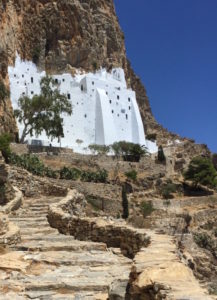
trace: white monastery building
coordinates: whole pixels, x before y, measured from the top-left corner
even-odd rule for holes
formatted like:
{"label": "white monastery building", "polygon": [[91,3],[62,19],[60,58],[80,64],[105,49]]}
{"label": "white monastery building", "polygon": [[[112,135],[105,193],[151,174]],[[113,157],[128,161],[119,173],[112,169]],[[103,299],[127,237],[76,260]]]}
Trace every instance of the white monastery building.
{"label": "white monastery building", "polygon": [[[72,148],[75,152],[86,153],[88,146],[92,144],[103,145],[110,145],[117,141],[126,141],[145,145],[151,154],[158,151],[156,144],[145,139],[144,129],[136,98],[135,92],[127,88],[124,71],[120,68],[115,68],[109,74],[104,68],[94,73],[77,74],[74,76],[68,73],[60,75],[53,75],[54,80],[58,84],[60,92],[67,96],[73,107],[73,112],[71,116],[67,115],[63,115],[64,123],[64,136],[61,140],[61,147]],[[26,95],[30,97],[36,94],[40,94],[40,81],[42,77],[46,76],[46,72],[40,72],[37,68],[35,64],[29,61],[22,61],[18,55],[14,66],[10,66],[8,70],[9,75],[12,105],[14,109],[18,108],[18,99],[22,96]],[[56,139],[49,141],[45,134],[35,137],[30,137],[27,139],[35,139],[43,141],[54,146],[60,146],[60,142]],[[20,134],[22,133],[23,125],[18,123]]]}

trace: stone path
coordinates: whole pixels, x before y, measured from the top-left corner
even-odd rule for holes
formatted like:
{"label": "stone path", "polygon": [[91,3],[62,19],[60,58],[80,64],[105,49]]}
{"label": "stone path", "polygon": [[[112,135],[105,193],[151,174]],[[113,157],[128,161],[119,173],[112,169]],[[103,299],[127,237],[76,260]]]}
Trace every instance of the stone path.
{"label": "stone path", "polygon": [[138,277],[134,289],[137,290],[144,290],[144,288],[152,287],[156,294],[159,290],[159,294],[166,298],[154,298],[152,299],[184,300],[206,300],[217,299],[214,297],[210,297],[207,293],[199,284],[199,283],[194,276],[192,270],[188,267],[180,260],[175,242],[173,237],[168,235],[158,234],[152,231],[147,231],[148,236],[151,238],[151,245],[147,248],[143,248],[136,256],[134,260],[136,273],[141,273]]}
{"label": "stone path", "polygon": [[[39,199],[24,199],[23,207],[11,215],[9,219],[21,228],[22,242],[0,254],[0,300],[19,300],[26,299],[49,300],[67,300],[71,299],[78,300],[106,300],[108,296],[108,291],[111,284],[119,279],[128,280],[132,265],[132,261],[125,257],[116,249],[107,249],[105,244],[99,243],[77,241],[72,237],[59,234],[57,230],[50,227],[47,221],[47,213],[49,205],[60,200],[60,198],[49,198],[43,197]],[[136,256],[134,260],[135,268],[135,273],[140,273],[134,285],[136,293],[149,289],[153,289],[154,293],[160,293],[166,297],[161,299],[180,300],[207,300],[216,299],[207,295],[193,275],[192,271],[180,260],[173,238],[167,235],[159,234],[146,230],[151,239],[151,245],[147,248],[143,248]]]}
{"label": "stone path", "polygon": [[131,268],[132,261],[125,257],[117,250],[107,249],[104,243],[83,242],[75,240],[73,237],[59,234],[57,230],[50,228],[46,218],[49,204],[59,201],[61,199],[55,198],[43,198],[37,199],[24,199],[23,207],[14,214],[10,216],[10,220],[19,226],[21,230],[22,241],[3,255],[0,256],[0,299],[4,300],[35,299],[52,300],[85,299],[89,300],[96,299],[107,299],[109,287],[113,281],[120,279],[128,279]]}

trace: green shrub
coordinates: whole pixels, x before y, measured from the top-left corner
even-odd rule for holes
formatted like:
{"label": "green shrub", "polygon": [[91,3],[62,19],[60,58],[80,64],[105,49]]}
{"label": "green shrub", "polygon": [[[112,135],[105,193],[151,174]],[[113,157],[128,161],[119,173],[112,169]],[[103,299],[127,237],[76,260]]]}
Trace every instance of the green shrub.
{"label": "green shrub", "polygon": [[123,157],[125,161],[133,161],[138,162],[141,158],[142,156],[147,154],[147,150],[146,147],[136,144],[124,141],[119,141],[121,142],[116,142],[111,145],[111,148],[116,156],[121,156]]}
{"label": "green shrub", "polygon": [[123,219],[127,219],[129,216],[129,205],[128,201],[127,194],[125,186],[123,186],[122,189],[122,206],[123,210],[122,217]]}
{"label": "green shrub", "polygon": [[11,136],[9,134],[5,133],[1,135],[0,136],[0,151],[1,151],[4,158],[7,164],[9,162],[9,158],[11,154],[10,144],[12,140]]}
{"label": "green shrub", "polygon": [[98,63],[95,61],[92,62],[92,67],[95,72],[99,67],[98,68]]}
{"label": "green shrub", "polygon": [[155,140],[156,142],[157,134],[155,133],[150,134],[146,135],[146,139],[154,142]]}
{"label": "green shrub", "polygon": [[60,171],[60,179],[73,180],[77,180],[79,179],[81,175],[81,171],[76,168],[71,168],[63,167]]}
{"label": "green shrub", "polygon": [[213,188],[217,186],[217,172],[214,167],[210,159],[202,157],[197,157],[193,158],[188,167],[188,169],[184,174],[184,176],[185,180],[189,180],[193,182],[196,187],[199,183],[200,184]]}
{"label": "green shrub", "polygon": [[165,163],[166,162],[166,158],[164,152],[163,147],[160,145],[158,149],[158,161],[162,163]]}
{"label": "green shrub", "polygon": [[29,154],[26,154],[19,156],[13,153],[12,153],[10,157],[10,163],[27,170],[28,171],[34,175],[43,176],[45,175],[45,167],[44,165],[37,156]]}
{"label": "green shrub", "polygon": [[32,54],[32,60],[36,65],[39,61],[40,55],[41,54],[41,50],[39,46],[37,46],[33,49]]}
{"label": "green shrub", "polygon": [[46,176],[50,178],[58,178],[58,172],[53,170],[50,168],[46,167],[43,163],[37,156],[29,154],[25,154],[20,156],[13,153],[10,156],[9,162],[12,164],[27,170],[28,171],[33,174],[39,176]]}
{"label": "green shrub", "polygon": [[137,180],[137,171],[136,170],[132,170],[130,171],[125,173],[125,175],[127,178],[132,180],[135,181]]}
{"label": "green shrub", "polygon": [[145,218],[150,215],[151,215],[151,213],[155,210],[153,206],[153,204],[151,201],[145,202],[144,200],[141,204],[141,211],[143,215],[144,219]]}
{"label": "green shrub", "polygon": [[108,177],[108,173],[107,171],[103,169],[104,170],[98,170],[97,172],[89,171],[82,171],[81,176],[81,181],[87,182],[104,183],[106,182]]}
{"label": "green shrub", "polygon": [[60,170],[56,171],[55,171],[50,168],[46,167],[43,163],[37,156],[29,154],[25,154],[20,156],[13,153],[10,156],[10,163],[17,166],[27,170],[28,171],[35,175],[42,176],[46,176],[52,178],[56,178],[60,177],[60,179],[72,180],[76,180],[81,179],[81,181],[88,182],[104,183],[106,182],[108,177],[108,173],[107,171],[103,169],[99,169],[99,170],[95,172],[89,171],[82,171],[78,169],[74,168],[69,168],[65,167]]}
{"label": "green shrub", "polygon": [[108,153],[110,150],[110,146],[102,145],[92,144],[91,146],[90,144],[88,148],[95,154],[95,153],[98,154],[108,154]]}
{"label": "green shrub", "polygon": [[213,251],[213,246],[214,246],[213,242],[211,238],[208,234],[204,233],[194,233],[194,240],[199,247],[204,248],[208,250]]}
{"label": "green shrub", "polygon": [[175,193],[177,189],[176,190],[176,185],[172,183],[168,183],[162,187],[161,194],[162,195],[164,199],[172,199],[173,197],[172,193]]}

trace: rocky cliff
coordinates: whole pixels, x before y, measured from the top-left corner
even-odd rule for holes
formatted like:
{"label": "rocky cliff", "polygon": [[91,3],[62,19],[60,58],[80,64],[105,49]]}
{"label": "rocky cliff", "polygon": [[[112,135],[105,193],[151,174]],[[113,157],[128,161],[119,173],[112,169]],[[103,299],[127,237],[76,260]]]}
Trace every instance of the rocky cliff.
{"label": "rocky cliff", "polygon": [[[166,132],[158,125],[152,115],[145,89],[140,80],[134,73],[126,56],[124,37],[123,33],[120,28],[114,7],[113,0],[64,0],[55,2],[50,0],[2,0],[0,3],[0,23],[1,27],[0,36],[0,70],[1,76],[7,84],[7,68],[8,64],[13,64],[17,51],[23,59],[33,60],[40,68],[45,69],[50,73],[74,72],[75,68],[80,68],[87,71],[103,66],[109,70],[113,67],[122,67],[126,73],[129,86],[136,90],[138,100],[145,127],[147,132],[157,132],[161,136],[165,136]],[[1,122],[1,129],[9,131],[13,131],[15,127],[11,111],[10,101],[6,103],[2,103],[0,109],[2,117]]]}
{"label": "rocky cliff", "polygon": [[[125,71],[127,78],[128,85],[132,87],[137,93],[137,98],[147,134],[157,134],[157,139],[160,144],[165,144],[168,139],[176,139],[178,135],[173,135],[159,125],[154,118],[152,114],[145,88],[132,69],[126,55],[123,31],[122,33],[115,11],[113,0],[63,0],[59,1],[43,0],[0,0],[0,74],[7,85],[7,68],[8,64],[13,64],[17,51],[23,59],[33,60],[41,69],[45,69],[50,73],[60,73],[64,71],[73,73],[76,67],[87,71],[96,69],[101,66],[105,67],[109,70],[113,67],[122,67]],[[5,103],[0,103],[0,128],[4,131],[16,131],[16,127],[13,119],[10,100]]]}

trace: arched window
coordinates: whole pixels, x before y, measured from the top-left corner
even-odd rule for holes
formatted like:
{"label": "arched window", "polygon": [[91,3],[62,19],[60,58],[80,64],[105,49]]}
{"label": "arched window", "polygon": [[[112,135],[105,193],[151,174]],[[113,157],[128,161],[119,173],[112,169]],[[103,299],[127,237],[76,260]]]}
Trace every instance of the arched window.
{"label": "arched window", "polygon": [[31,77],[31,83],[35,82],[34,81],[33,77]]}
{"label": "arched window", "polygon": [[81,87],[81,91],[84,91],[84,87],[82,83]]}
{"label": "arched window", "polygon": [[126,114],[126,120],[128,120],[128,114]]}

